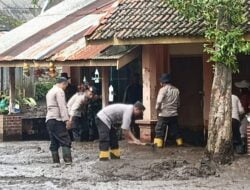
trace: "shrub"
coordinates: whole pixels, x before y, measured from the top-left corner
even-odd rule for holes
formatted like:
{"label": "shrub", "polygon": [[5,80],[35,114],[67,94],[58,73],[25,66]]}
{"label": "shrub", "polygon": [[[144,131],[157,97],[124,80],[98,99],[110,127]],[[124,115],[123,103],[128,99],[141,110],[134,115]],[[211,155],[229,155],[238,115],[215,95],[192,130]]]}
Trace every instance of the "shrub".
{"label": "shrub", "polygon": [[35,98],[38,101],[44,100],[48,91],[53,87],[54,83],[55,82],[38,82],[37,84],[36,82]]}

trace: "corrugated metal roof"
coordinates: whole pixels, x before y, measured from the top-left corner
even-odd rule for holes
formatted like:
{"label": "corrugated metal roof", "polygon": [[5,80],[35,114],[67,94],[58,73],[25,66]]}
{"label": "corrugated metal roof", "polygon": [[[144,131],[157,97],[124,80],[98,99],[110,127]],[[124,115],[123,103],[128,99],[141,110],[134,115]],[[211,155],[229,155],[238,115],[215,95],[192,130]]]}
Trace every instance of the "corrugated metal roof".
{"label": "corrugated metal roof", "polygon": [[26,21],[31,19],[38,15],[40,13],[43,2],[41,1],[37,2],[39,3],[37,7],[32,4],[32,0],[0,0],[0,11],[1,15],[5,15],[21,21]]}
{"label": "corrugated metal roof", "polygon": [[[0,16],[1,14],[0,21],[0,30],[3,31],[8,31],[16,27],[18,24],[26,22],[31,19],[40,14],[43,4],[44,6],[45,0],[39,0],[36,6],[32,4],[32,0],[0,0]],[[48,4],[48,8],[49,8],[57,4],[63,0],[53,0]]]}
{"label": "corrugated metal roof", "polygon": [[119,59],[123,56],[131,52],[136,48],[139,46],[112,46],[106,49],[98,55],[93,58],[93,59],[97,60],[101,59],[101,60],[105,59],[103,60],[110,60],[115,59],[113,60]]}
{"label": "corrugated metal roof", "polygon": [[85,35],[90,29],[98,24],[100,20],[109,10],[114,0],[65,0],[65,1],[50,9],[43,14],[0,37],[0,61],[7,61],[30,60],[36,61],[47,60],[51,58],[54,60],[79,59],[85,59],[86,57],[90,57],[91,53],[96,55],[96,53],[106,48],[108,46],[93,46],[86,48],[87,52],[83,51],[86,45],[85,40]]}
{"label": "corrugated metal roof", "polygon": [[[100,54],[100,52],[101,52],[109,46],[104,44],[102,45],[89,45],[84,48],[83,48],[76,50],[68,50],[71,48],[68,48],[62,51],[57,54],[55,54],[52,58],[51,56],[51,60],[60,61],[64,61],[69,60],[67,61],[82,60],[88,60],[92,59]],[[73,52],[75,53],[72,53]]]}

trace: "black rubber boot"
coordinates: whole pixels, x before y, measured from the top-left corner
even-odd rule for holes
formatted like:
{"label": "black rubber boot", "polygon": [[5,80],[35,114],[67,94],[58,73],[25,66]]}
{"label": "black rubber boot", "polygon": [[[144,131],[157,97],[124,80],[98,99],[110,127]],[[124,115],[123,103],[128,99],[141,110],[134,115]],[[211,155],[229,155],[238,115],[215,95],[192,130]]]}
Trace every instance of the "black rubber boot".
{"label": "black rubber boot", "polygon": [[53,163],[60,163],[60,160],[58,151],[53,151],[51,152],[52,154]]}
{"label": "black rubber boot", "polygon": [[64,162],[68,165],[72,164],[72,162],[71,149],[68,147],[62,147],[62,151]]}

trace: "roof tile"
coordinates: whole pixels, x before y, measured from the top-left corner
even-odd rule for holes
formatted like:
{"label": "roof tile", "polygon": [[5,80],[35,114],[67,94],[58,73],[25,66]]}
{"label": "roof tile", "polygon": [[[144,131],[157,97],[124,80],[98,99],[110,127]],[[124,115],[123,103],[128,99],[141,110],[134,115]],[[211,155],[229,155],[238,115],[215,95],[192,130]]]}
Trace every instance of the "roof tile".
{"label": "roof tile", "polygon": [[[200,21],[201,22],[191,22],[186,19],[181,15],[174,9],[165,3],[164,0],[121,0],[119,4],[110,17],[107,19],[105,23],[101,23],[99,27],[88,37],[88,40],[95,40],[108,39],[114,36],[119,39],[138,38],[142,38],[162,36],[198,36],[203,34],[204,30],[204,23]],[[247,6],[248,12],[247,14],[249,18],[250,12],[250,0],[247,0]],[[250,21],[245,25],[247,32],[250,32]]]}

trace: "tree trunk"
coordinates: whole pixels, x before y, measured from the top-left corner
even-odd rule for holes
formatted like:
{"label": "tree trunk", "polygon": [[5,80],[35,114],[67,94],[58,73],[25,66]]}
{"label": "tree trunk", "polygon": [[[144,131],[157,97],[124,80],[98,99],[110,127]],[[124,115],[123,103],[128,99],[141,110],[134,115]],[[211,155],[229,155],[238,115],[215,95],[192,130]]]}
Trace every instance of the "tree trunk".
{"label": "tree trunk", "polygon": [[232,118],[231,114],[232,106],[231,100],[232,88],[232,71],[223,64],[217,63],[215,66],[215,70],[212,88],[211,97],[210,109],[208,131],[208,135],[207,152],[210,158],[214,161],[221,164],[225,164],[230,162],[233,158],[232,134],[231,120]]}

